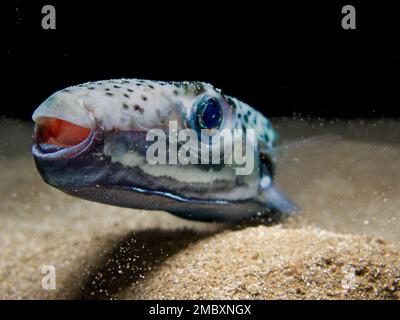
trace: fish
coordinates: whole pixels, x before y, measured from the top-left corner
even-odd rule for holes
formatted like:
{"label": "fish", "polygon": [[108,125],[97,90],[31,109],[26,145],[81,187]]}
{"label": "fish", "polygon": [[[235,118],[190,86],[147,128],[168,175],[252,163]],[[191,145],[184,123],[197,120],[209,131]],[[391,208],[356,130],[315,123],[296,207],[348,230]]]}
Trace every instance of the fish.
{"label": "fish", "polygon": [[[201,221],[227,222],[266,216],[270,218],[289,216],[298,212],[299,207],[281,192],[274,183],[279,137],[277,131],[264,115],[240,100],[225,94],[219,89],[208,83],[196,81],[171,82],[123,78],[119,79],[89,82],[69,87],[56,92],[49,97],[34,111],[32,118],[35,124],[32,152],[37,169],[46,183],[74,197],[116,206],[149,210],[163,210],[182,218]],[[250,173],[238,174],[237,170],[244,166],[233,161],[234,150],[224,147],[225,139],[215,139],[222,132],[232,133],[230,146],[242,148],[242,155],[246,144],[250,145],[253,164]],[[154,143],[164,141],[168,160],[178,157],[189,150],[192,162],[185,163],[170,161],[166,163],[148,161],[149,150],[154,149]],[[177,133],[186,130],[199,139],[193,143],[177,140]],[[253,133],[253,139],[247,139],[244,134],[235,136],[240,131]],[[178,156],[169,153],[171,149],[177,150]],[[160,136],[154,137],[154,133],[165,133],[164,137]],[[209,161],[215,153],[217,161]]]}

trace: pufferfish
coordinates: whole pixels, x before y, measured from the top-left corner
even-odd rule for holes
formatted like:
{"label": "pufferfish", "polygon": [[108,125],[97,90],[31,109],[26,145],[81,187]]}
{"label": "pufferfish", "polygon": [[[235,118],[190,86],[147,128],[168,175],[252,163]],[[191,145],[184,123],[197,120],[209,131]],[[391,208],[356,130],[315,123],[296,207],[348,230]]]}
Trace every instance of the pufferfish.
{"label": "pufferfish", "polygon": [[[149,210],[163,210],[183,218],[204,221],[235,221],[256,216],[281,217],[296,212],[299,208],[277,189],[273,182],[278,136],[276,131],[266,117],[242,101],[224,94],[210,84],[201,82],[168,82],[132,79],[120,79],[85,83],[58,91],[45,100],[36,110],[32,117],[35,123],[34,143],[32,149],[37,168],[45,182],[73,196],[110,205]],[[252,173],[245,175],[236,175],[237,163],[182,164],[178,163],[155,164],[147,162],[146,153],[151,142],[145,137],[150,130],[161,128],[168,138],[172,133],[168,131],[170,121],[175,121],[177,130],[192,129],[199,135],[198,151],[205,143],[210,153],[217,148],[222,154],[221,158],[225,158],[229,152],[211,139],[205,140],[202,133],[203,129],[216,133],[222,130],[253,129],[255,133],[253,149],[255,154]],[[233,145],[246,143],[241,135],[240,141],[233,141]]]}

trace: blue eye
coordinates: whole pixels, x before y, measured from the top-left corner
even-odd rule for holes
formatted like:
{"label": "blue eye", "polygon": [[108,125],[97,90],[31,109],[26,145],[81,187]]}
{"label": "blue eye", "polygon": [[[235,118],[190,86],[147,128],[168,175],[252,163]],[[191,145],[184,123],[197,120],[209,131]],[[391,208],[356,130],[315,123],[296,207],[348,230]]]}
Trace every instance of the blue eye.
{"label": "blue eye", "polygon": [[203,102],[198,105],[196,112],[200,129],[214,129],[219,127],[222,121],[223,111],[221,106],[217,100],[213,98],[211,98]]}

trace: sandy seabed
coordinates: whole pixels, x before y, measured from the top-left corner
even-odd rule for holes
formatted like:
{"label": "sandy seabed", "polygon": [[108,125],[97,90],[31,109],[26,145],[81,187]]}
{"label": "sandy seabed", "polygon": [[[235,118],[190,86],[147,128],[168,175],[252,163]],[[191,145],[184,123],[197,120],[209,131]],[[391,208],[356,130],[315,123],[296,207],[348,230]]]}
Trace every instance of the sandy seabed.
{"label": "sandy seabed", "polygon": [[[199,223],[180,219],[164,212],[125,209],[93,203],[68,196],[42,182],[35,168],[30,151],[32,125],[4,118],[0,124],[1,141],[0,146],[0,299],[149,299],[153,298],[190,299],[400,299],[400,120],[364,120],[323,122],[315,120],[273,119],[288,148],[282,147],[277,182],[281,188],[304,209],[301,214],[278,225],[271,226],[261,221],[235,225]],[[56,272],[56,289],[48,291],[42,288],[42,265],[54,265]],[[339,134],[342,138],[323,136],[309,140],[306,144],[290,141],[332,133]]]}

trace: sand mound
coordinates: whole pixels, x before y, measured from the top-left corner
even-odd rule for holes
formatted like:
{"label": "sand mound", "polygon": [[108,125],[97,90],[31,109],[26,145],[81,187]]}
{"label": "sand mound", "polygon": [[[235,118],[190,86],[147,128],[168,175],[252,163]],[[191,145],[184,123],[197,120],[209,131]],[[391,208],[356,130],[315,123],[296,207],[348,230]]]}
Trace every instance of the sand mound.
{"label": "sand mound", "polygon": [[120,297],[134,299],[289,299],[400,299],[400,253],[395,251],[383,241],[362,237],[336,234],[316,229],[299,230],[287,229],[278,226],[272,227],[259,226],[238,231],[221,233],[194,243],[167,260],[143,281],[131,285]]}
{"label": "sand mound", "polygon": [[[82,234],[69,239],[57,238],[44,234],[23,245],[28,251],[2,253],[3,259],[0,271],[0,299],[20,298],[25,299],[184,299],[400,299],[400,252],[384,240],[359,236],[343,235],[314,228],[290,229],[279,226],[246,227],[241,230],[228,230],[209,232],[189,230],[170,230],[152,229],[99,236]],[[41,286],[42,276],[41,265],[53,264],[57,272],[57,290],[46,291]]]}

